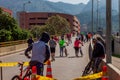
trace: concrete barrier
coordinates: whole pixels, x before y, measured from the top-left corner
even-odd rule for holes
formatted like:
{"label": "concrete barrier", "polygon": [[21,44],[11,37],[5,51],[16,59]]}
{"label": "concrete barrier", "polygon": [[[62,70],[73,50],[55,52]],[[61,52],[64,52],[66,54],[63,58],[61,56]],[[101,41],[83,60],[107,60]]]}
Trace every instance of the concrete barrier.
{"label": "concrete barrier", "polygon": [[120,80],[120,70],[110,63],[108,65],[105,60],[103,60],[102,65],[101,67],[105,65],[107,65],[108,71],[107,72],[109,79],[110,80]]}
{"label": "concrete barrier", "polygon": [[120,37],[115,37],[114,40],[115,38],[114,43],[114,54],[120,55]]}
{"label": "concrete barrier", "polygon": [[[107,64],[106,61],[106,60],[105,58],[102,62],[101,67],[102,69],[102,66],[107,65],[108,69],[108,72],[109,80],[120,80],[120,70],[117,68],[111,63]],[[90,49],[92,49],[90,50],[89,51],[89,55],[91,55],[91,53],[93,47],[92,43],[90,43],[89,48]],[[92,41],[91,40],[91,42],[92,42]],[[92,48],[90,48],[90,47],[91,47]],[[119,49],[118,48],[118,50],[119,50]]]}
{"label": "concrete barrier", "polygon": [[2,47],[0,49],[0,57],[6,55],[15,53],[26,49],[27,47],[27,43],[23,44],[15,45],[14,46]]}

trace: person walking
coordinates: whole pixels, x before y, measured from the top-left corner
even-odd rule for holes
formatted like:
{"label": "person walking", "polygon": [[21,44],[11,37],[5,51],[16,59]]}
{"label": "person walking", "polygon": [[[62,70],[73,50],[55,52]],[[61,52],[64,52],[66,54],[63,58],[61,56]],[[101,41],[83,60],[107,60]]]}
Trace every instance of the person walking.
{"label": "person walking", "polygon": [[82,48],[83,44],[83,43],[79,37],[79,48],[81,56],[82,58],[83,56]]}
{"label": "person walking", "polygon": [[75,55],[76,57],[80,57],[78,56],[79,50],[79,45],[80,43],[79,38],[75,38],[77,39],[74,41],[74,43]]}
{"label": "person walking", "polygon": [[[64,49],[67,50],[65,47],[65,43],[67,43],[62,36],[60,41],[59,41],[60,53],[60,57],[64,57],[63,56]],[[66,53],[65,54],[67,57]],[[66,50],[66,52],[67,52],[67,51]]]}
{"label": "person walking", "polygon": [[55,61],[55,52],[57,43],[56,42],[52,36],[51,39],[49,42],[50,49],[51,53],[51,61]]}
{"label": "person walking", "polygon": [[[50,39],[49,34],[47,32],[43,32],[41,36],[40,40],[34,43],[25,50],[25,53],[24,53],[27,58],[31,58],[30,62],[29,63],[31,67],[34,66],[36,66],[37,70],[37,75],[41,75],[42,77],[44,68],[44,61],[45,63],[48,59],[49,61],[50,55],[50,50],[47,44]],[[32,51],[32,55],[31,57],[28,53],[31,49]]]}

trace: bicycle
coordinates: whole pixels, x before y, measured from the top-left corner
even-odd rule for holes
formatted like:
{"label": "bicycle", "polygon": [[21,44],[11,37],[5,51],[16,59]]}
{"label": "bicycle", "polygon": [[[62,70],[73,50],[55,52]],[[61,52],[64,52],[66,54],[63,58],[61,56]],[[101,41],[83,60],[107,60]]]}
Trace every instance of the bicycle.
{"label": "bicycle", "polygon": [[23,67],[24,63],[25,62],[20,63],[19,61],[18,63],[18,67],[20,67],[19,71],[20,69],[20,74],[18,75],[13,76],[11,80],[24,80],[26,77],[30,79],[30,75],[32,74],[31,68],[32,67],[28,66],[25,68]]}
{"label": "bicycle", "polygon": [[89,74],[93,71],[93,73],[94,73],[98,72],[100,68],[99,67],[100,64],[102,60],[101,58],[96,58],[92,59],[89,61],[82,74],[82,76],[85,76]]}

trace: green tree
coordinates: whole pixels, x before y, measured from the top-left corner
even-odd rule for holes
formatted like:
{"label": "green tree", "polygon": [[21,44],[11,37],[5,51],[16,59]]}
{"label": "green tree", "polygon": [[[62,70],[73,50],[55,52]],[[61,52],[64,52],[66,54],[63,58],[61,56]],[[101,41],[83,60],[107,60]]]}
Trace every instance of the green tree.
{"label": "green tree", "polygon": [[9,31],[4,29],[1,29],[0,32],[0,42],[9,41],[12,39],[11,34],[13,34]]}
{"label": "green tree", "polygon": [[28,35],[30,35],[30,32],[28,31],[23,30],[19,27],[17,22],[14,18],[9,15],[2,13],[2,10],[0,10],[0,42],[8,41],[15,40],[19,40],[28,38]]}
{"label": "green tree", "polygon": [[3,11],[1,7],[0,9],[0,13],[1,15]]}
{"label": "green tree", "polygon": [[57,15],[55,16],[53,16],[48,19],[46,23],[47,24],[42,26],[36,25],[37,26],[32,26],[31,30],[31,34],[32,33],[34,37],[39,37],[40,36],[42,32],[46,31],[47,32],[51,34],[49,35],[59,35],[67,33],[71,32],[70,31],[70,26],[68,21],[64,18]]}
{"label": "green tree", "polygon": [[68,21],[64,18],[59,16],[60,15],[55,15],[57,16],[53,16],[48,19],[46,23],[46,27],[48,31],[51,35],[59,35],[64,34],[70,32],[70,25]]}
{"label": "green tree", "polygon": [[37,25],[32,27],[30,32],[32,33],[34,37],[39,37],[40,36],[42,32],[47,31],[48,32],[47,28],[48,29],[46,26],[39,26]]}

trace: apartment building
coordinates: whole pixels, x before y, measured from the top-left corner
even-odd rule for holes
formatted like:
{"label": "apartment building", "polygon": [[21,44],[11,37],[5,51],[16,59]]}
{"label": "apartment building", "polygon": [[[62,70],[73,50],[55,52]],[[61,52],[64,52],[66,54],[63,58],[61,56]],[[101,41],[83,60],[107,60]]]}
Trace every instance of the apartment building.
{"label": "apartment building", "polygon": [[76,17],[72,15],[60,13],[56,13],[46,12],[19,12],[17,13],[20,27],[25,29],[29,29],[32,27],[30,26],[37,25],[45,25],[45,23],[49,17],[53,16],[58,15],[66,19],[70,24],[70,26],[72,30],[76,30],[80,29],[80,23]]}

